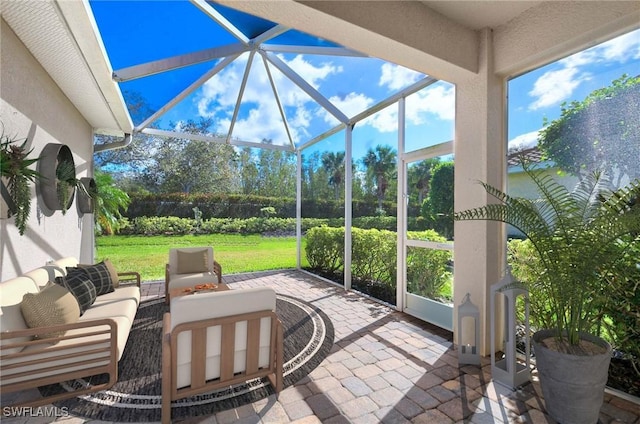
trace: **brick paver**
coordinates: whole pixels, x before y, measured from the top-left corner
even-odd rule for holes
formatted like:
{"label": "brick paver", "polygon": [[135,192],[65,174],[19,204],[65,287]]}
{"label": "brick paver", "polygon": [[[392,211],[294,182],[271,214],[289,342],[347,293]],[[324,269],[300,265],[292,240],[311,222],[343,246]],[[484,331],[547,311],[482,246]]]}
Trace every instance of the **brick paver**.
{"label": "brick paver", "polygon": [[[329,355],[315,370],[294,385],[283,390],[277,398],[273,396],[207,417],[196,417],[180,421],[184,423],[274,423],[291,422],[300,424],[333,423],[399,423],[430,424],[467,422],[475,424],[516,422],[537,423],[553,422],[544,412],[544,402],[539,385],[535,380],[517,391],[512,391],[491,381],[489,361],[483,357],[483,368],[467,365],[459,368],[449,333],[414,318],[300,271],[286,270],[223,276],[223,280],[233,288],[272,286],[277,292],[311,302],[330,316],[335,332],[334,345]],[[640,424],[640,405],[607,393],[601,412],[601,422]],[[164,282],[142,283],[142,299],[148,299],[163,295]],[[2,418],[3,423],[37,424],[55,421],[55,418]],[[57,419],[64,424],[78,424],[86,421],[75,416]]]}

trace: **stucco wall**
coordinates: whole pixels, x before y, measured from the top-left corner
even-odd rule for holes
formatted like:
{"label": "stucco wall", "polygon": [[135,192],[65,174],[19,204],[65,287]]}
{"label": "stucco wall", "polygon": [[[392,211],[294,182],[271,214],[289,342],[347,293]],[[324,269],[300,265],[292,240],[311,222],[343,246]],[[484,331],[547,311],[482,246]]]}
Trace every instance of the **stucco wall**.
{"label": "stucco wall", "polygon": [[[28,144],[33,150],[32,156],[39,156],[46,143],[60,143],[68,145],[73,153],[78,178],[92,174],[92,129],[4,21],[0,20],[1,33],[0,104],[0,116],[5,134],[28,140]],[[36,186],[32,185],[31,190],[33,199],[27,230],[23,236],[19,235],[13,217],[0,220],[0,279],[4,280],[45,264],[47,260],[68,256],[75,256],[84,262],[93,260],[93,214],[79,214],[75,200],[64,216],[60,211],[53,212],[47,208],[37,194]]]}

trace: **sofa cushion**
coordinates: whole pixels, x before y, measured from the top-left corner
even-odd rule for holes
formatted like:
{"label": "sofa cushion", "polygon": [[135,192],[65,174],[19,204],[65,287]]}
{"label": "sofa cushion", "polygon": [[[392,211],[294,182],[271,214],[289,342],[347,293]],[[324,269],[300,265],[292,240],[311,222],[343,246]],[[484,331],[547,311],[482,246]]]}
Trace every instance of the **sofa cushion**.
{"label": "sofa cushion", "polygon": [[209,271],[207,260],[207,249],[201,249],[203,250],[189,251],[177,250],[177,274],[201,273]]}
{"label": "sofa cushion", "polygon": [[[79,264],[77,268],[86,272],[90,280],[96,288],[96,295],[98,296],[109,293],[114,291],[114,285],[113,278],[109,269],[105,262],[101,262],[93,265],[81,265]],[[67,268],[67,274],[71,270],[76,268]],[[117,273],[116,278],[117,280]]]}
{"label": "sofa cushion", "polygon": [[[25,276],[20,276],[0,283],[0,331],[4,332],[27,329],[28,327],[21,312],[20,305],[25,293],[39,293],[39,288],[35,281]],[[31,338],[27,336],[5,340],[0,340],[0,345],[3,345],[2,355],[20,352],[23,348],[22,346],[11,348],[5,348],[6,345],[22,343],[30,340]]]}
{"label": "sofa cushion", "polygon": [[96,301],[96,288],[89,278],[86,272],[78,268],[68,268],[68,274],[64,277],[56,277],[55,281],[56,283],[65,287],[73,294],[79,305],[81,317],[87,309]]}
{"label": "sofa cushion", "polygon": [[[80,310],[78,302],[68,289],[60,285],[51,283],[38,293],[28,293],[24,295],[21,304],[21,311],[26,323],[31,328],[72,323],[78,321],[80,314]],[[35,338],[49,338],[58,337],[64,334],[64,331],[38,334]]]}

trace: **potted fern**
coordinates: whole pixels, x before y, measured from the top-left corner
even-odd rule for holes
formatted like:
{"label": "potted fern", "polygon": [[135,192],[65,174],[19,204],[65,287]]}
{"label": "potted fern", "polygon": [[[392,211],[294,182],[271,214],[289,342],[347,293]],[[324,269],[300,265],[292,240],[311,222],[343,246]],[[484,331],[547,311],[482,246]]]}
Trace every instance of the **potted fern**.
{"label": "potted fern", "polygon": [[[570,191],[547,175],[523,162],[523,168],[535,184],[540,195],[538,200],[511,197],[494,187],[482,182],[483,188],[498,202],[454,214],[455,220],[491,220],[507,223],[520,230],[528,239],[541,266],[537,269],[534,281],[528,282],[532,292],[544,298],[543,302],[531,301],[532,313],[546,317],[549,328],[538,330],[532,338],[540,381],[547,410],[555,420],[564,424],[577,423],[597,423],[611,356],[611,346],[596,334],[601,316],[598,309],[607,293],[608,275],[624,272],[621,265],[640,262],[640,258],[629,261],[628,252],[640,242],[640,180],[636,179],[620,189],[610,190],[610,182],[604,173],[596,172],[581,180],[574,190]],[[541,306],[542,310],[533,310],[534,306]]]}
{"label": "potted fern", "polygon": [[36,162],[41,158],[31,158],[27,157],[33,152],[26,149],[27,139],[18,144],[18,140],[8,136],[3,132],[0,135],[0,174],[2,181],[0,188],[2,192],[2,198],[5,202],[7,206],[7,216],[3,216],[3,218],[10,216],[11,214],[15,215],[15,223],[21,236],[26,230],[26,225],[31,209],[31,191],[28,184],[34,182],[41,176],[36,170],[30,168]]}

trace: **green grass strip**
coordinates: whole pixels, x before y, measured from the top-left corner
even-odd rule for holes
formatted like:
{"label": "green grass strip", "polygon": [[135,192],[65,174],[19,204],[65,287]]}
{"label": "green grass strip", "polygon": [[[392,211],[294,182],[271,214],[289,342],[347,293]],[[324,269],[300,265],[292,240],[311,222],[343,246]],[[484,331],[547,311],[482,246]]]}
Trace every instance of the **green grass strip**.
{"label": "green grass strip", "polygon": [[[142,281],[164,280],[164,272],[170,248],[208,246],[213,246],[215,260],[221,264],[225,274],[292,268],[296,268],[296,237],[263,237],[259,235],[238,235],[222,234],[214,235],[155,236],[102,236],[96,238],[97,252],[97,261],[109,258],[118,271],[138,271],[141,275]],[[302,258],[302,266],[309,266],[303,253]]]}

